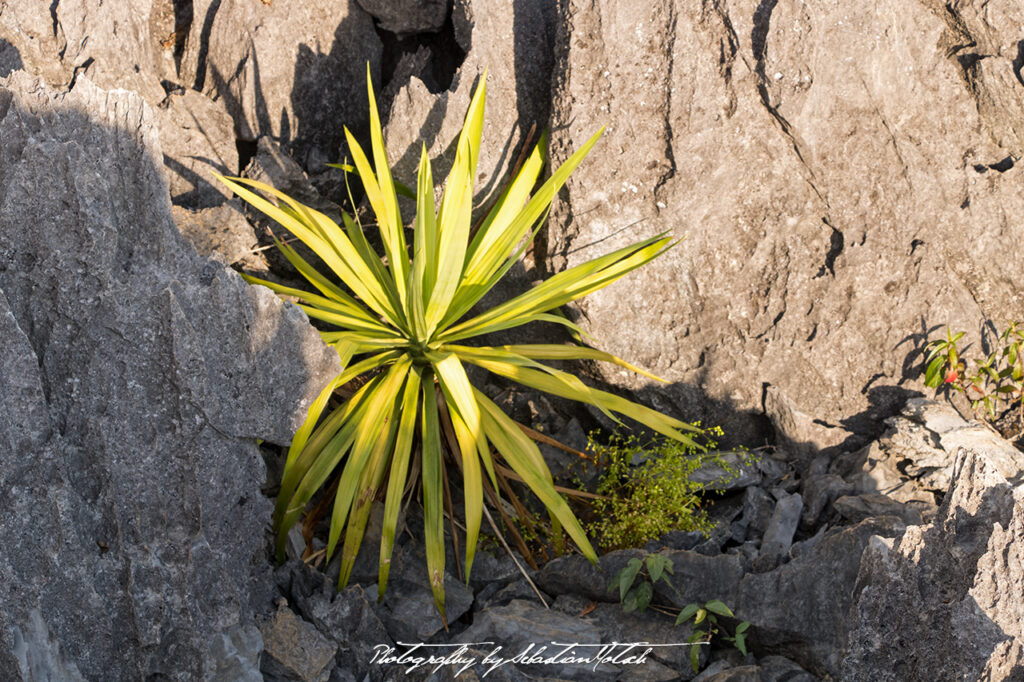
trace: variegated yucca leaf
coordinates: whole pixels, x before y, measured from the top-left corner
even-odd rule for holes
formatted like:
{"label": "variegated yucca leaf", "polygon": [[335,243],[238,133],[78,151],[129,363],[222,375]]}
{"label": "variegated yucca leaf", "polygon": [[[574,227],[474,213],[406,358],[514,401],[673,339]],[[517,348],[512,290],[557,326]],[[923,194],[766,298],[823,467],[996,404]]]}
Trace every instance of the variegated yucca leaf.
{"label": "variegated yucca leaf", "polygon": [[[467,314],[517,261],[543,221],[557,193],[600,136],[600,131],[538,186],[547,141],[543,136],[474,232],[473,187],[483,127],[485,75],[474,93],[439,207],[435,207],[431,166],[424,146],[414,192],[393,180],[368,72],[371,129],[369,154],[346,129],[354,164],[342,167],[358,174],[375,217],[384,253],[374,251],[357,217],[343,215],[342,225],[265,184],[248,179],[217,177],[235,193],[284,227],[322,261],[314,266],[289,245],[276,242],[286,258],[315,289],[314,293],[247,276],[247,280],[294,298],[309,316],[333,328],[322,332],[323,340],[337,349],[344,369],[314,401],[288,452],[274,516],[278,557],[283,560],[287,535],[313,498],[333,477],[337,479],[326,560],[341,546],[340,586],[348,582],[374,501],[381,494],[385,501],[378,584],[381,597],[386,589],[399,512],[410,473],[420,476],[425,522],[427,570],[437,607],[444,617],[444,477],[446,455],[462,474],[466,536],[465,575],[469,577],[481,524],[485,484],[499,490],[494,457],[499,457],[545,504],[559,540],[562,528],[592,562],[597,557],[578,520],[555,487],[551,474],[535,442],[468,380],[467,363],[533,388],[592,405],[615,419],[621,414],[686,444],[700,429],[618,396],[589,387],[572,374],[544,365],[543,360],[585,360],[610,362],[657,380],[653,375],[603,351],[576,345],[530,344],[495,347],[462,345],[466,339],[538,321],[558,323],[580,331],[555,309],[611,283],[662,254],[672,244],[664,233],[562,272],[526,292],[467,319]],[[408,238],[397,195],[415,195],[417,210]],[[365,382],[331,411],[327,406],[336,390],[361,376]]]}

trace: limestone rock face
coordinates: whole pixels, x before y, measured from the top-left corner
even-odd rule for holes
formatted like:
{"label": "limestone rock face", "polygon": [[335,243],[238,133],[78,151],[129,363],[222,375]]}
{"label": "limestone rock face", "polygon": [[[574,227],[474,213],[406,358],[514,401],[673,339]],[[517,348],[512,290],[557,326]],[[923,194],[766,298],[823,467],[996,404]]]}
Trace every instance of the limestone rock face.
{"label": "limestone rock face", "polygon": [[842,664],[842,651],[837,645],[848,628],[846,616],[856,593],[854,589],[858,576],[858,560],[872,539],[895,536],[905,527],[897,518],[882,516],[868,519],[854,526],[832,529],[795,547],[800,549],[791,561],[770,572],[746,574],[743,578],[734,602],[737,617],[751,622],[757,633],[759,643],[765,651],[790,657],[815,674],[834,674]]}
{"label": "limestone rock face", "polygon": [[[983,449],[962,447],[953,470],[953,482],[934,524],[910,527],[895,541],[872,540],[862,558],[851,616],[842,679],[884,681],[923,678],[938,670],[958,679],[1018,679],[1024,671],[1024,550],[1024,486],[1012,487],[989,460]],[[1019,469],[1024,471],[1024,457]]]}
{"label": "limestone rock face", "polygon": [[222,104],[215,103],[195,92],[178,91],[169,96],[164,86],[173,90],[180,56],[189,25],[170,0],[146,0],[130,3],[116,3],[93,0],[57,0],[51,3],[10,3],[0,10],[0,37],[19,57],[17,67],[40,78],[57,91],[71,89],[82,74],[102,88],[133,90],[149,104],[157,118],[173,203],[195,209],[218,205],[228,194],[213,183],[210,171],[237,173],[238,163],[232,119]]}
{"label": "limestone rock face", "polygon": [[[407,84],[392,83],[396,90],[386,127],[386,144],[394,164],[394,176],[413,187],[422,146],[425,142],[432,161],[435,182],[441,182],[454,162],[456,145],[474,89],[487,69],[487,104],[476,183],[480,201],[496,197],[525,142],[531,140],[535,145],[546,124],[549,112],[551,71],[554,61],[555,4],[548,0],[528,0],[504,3],[484,3],[477,0],[456,0],[452,12],[456,40],[466,54],[448,89],[438,94],[432,93],[421,78],[412,76]],[[535,124],[537,129],[531,139],[528,135]]]}
{"label": "limestone rock face", "polygon": [[55,0],[51,2],[29,2],[7,3],[0,12],[0,38],[10,43],[21,55],[22,68],[30,73],[42,76],[51,87],[64,88],[72,84],[79,74],[87,73],[92,81],[104,88],[123,88],[137,92],[153,106],[164,97],[161,79],[174,78],[175,62],[176,18],[172,0],[141,0],[129,3],[104,2],[100,0]]}
{"label": "limestone rock face", "polygon": [[366,76],[368,61],[371,73],[378,82],[382,46],[374,31],[372,19],[355,0],[306,0],[283,2],[255,2],[244,0],[200,0],[193,3],[194,18],[182,59],[181,84],[195,89],[222,103],[234,121],[237,137],[254,142],[262,135],[272,136],[293,149],[304,165],[319,166],[336,152],[344,139],[343,125],[360,131],[367,121]]}
{"label": "limestone rock face", "polygon": [[175,204],[195,209],[219,205],[228,193],[212,181],[210,170],[235,175],[240,171],[235,141],[255,141],[262,135],[271,135],[312,167],[322,170],[324,162],[338,156],[345,124],[360,133],[367,122],[366,69],[379,81],[381,46],[370,17],[355,0],[307,0],[284,2],[229,0],[106,2],[102,0],[55,0],[51,2],[7,3],[0,11],[0,39],[18,53],[20,67],[58,89],[68,89],[83,73],[101,87],[135,90],[158,113],[160,137],[167,162]]}
{"label": "limestone rock face", "polygon": [[358,0],[361,7],[369,13],[378,21],[381,28],[401,36],[427,32],[435,32],[441,29],[446,19],[451,4],[450,0]]}
{"label": "limestone rock face", "polygon": [[232,193],[213,177],[211,171],[234,176],[239,172],[239,158],[236,146],[233,121],[221,103],[215,102],[193,90],[169,95],[153,110],[157,117],[172,202],[175,206],[185,206],[196,209],[219,207]]}
{"label": "limestone rock face", "polygon": [[0,514],[0,678],[6,680],[73,679],[219,679],[244,679],[257,669],[261,645],[253,614],[271,594],[264,528],[271,509],[260,491],[266,473],[255,439],[287,443],[321,385],[337,371],[337,357],[321,343],[301,312],[242,280],[218,263],[198,257],[175,230],[153,113],[134,92],[104,91],[82,76],[69,94],[58,94],[18,71],[0,89],[0,344],[5,350],[0,361]]}
{"label": "limestone rock face", "polygon": [[[1023,206],[1024,172],[1017,165],[1024,85],[1015,68],[1022,23],[1019,2],[963,2],[948,10],[940,2],[890,2],[863,8],[835,0],[810,3],[729,2],[634,4],[572,0],[564,6],[558,29],[552,121],[552,160],[561,161],[603,125],[605,137],[570,180],[550,231],[549,258],[556,271],[664,230],[684,240],[656,262],[582,301],[582,324],[605,348],[675,382],[662,403],[682,415],[719,422],[740,441],[756,432],[746,412],[761,412],[765,383],[774,389],[774,400],[822,432],[797,431],[791,438],[818,447],[832,447],[863,427],[863,418],[889,414],[917,381],[916,355],[928,333],[944,323],[974,330],[982,319],[1021,318],[1024,298],[1014,282],[1020,263],[1013,216]],[[639,389],[645,382],[609,371],[605,379]],[[778,419],[784,439],[793,420]]]}

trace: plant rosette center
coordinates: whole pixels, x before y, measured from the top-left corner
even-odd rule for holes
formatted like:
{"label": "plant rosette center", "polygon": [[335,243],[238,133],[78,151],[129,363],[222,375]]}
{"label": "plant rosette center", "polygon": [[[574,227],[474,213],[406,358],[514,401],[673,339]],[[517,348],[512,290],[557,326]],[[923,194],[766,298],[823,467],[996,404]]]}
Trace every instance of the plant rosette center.
{"label": "plant rosette center", "polygon": [[417,339],[410,339],[406,347],[406,351],[412,359],[414,365],[418,367],[427,367],[430,363],[427,353],[435,353],[438,349],[438,344],[433,344]]}

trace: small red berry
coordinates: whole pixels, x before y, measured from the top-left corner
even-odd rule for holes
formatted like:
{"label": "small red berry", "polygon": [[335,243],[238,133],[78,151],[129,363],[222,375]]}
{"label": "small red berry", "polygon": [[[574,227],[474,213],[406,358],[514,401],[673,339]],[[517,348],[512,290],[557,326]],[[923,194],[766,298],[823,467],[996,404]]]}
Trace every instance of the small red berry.
{"label": "small red berry", "polygon": [[959,377],[959,373],[954,369],[950,369],[945,376],[944,383],[954,383]]}

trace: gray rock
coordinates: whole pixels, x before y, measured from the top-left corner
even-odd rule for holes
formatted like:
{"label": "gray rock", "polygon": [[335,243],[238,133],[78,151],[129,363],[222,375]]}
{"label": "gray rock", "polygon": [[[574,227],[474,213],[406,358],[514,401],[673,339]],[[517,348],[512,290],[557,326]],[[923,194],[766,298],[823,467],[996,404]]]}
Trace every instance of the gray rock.
{"label": "gray rock", "polygon": [[[127,89],[138,93],[150,106],[156,119],[169,178],[170,190],[175,204],[195,209],[217,205],[231,195],[211,178],[210,170],[235,174],[239,171],[233,122],[223,100],[216,102],[190,89],[176,89],[168,96],[162,83],[173,89],[178,80],[178,56],[192,30],[190,17],[164,0],[142,0],[130,3],[113,3],[100,0],[58,0],[51,3],[21,3],[18,8],[6,8],[0,19],[0,38],[8,41],[25,56],[23,67],[31,74],[40,76],[52,87],[62,90],[70,88],[82,74],[104,89]],[[202,33],[201,25],[193,33]]]}
{"label": "gray rock", "polygon": [[550,608],[574,617],[582,617],[594,612],[599,603],[577,594],[563,594],[556,597],[553,603],[550,604]]}
{"label": "gray rock", "polygon": [[192,209],[201,209],[219,205],[232,196],[231,191],[213,177],[212,172],[235,177],[240,171],[232,118],[225,112],[223,102],[215,102],[195,90],[186,90],[181,94],[171,93],[155,108],[169,181],[172,203]]}
{"label": "gray rock", "polygon": [[321,385],[338,370],[336,354],[322,344],[300,311],[192,251],[174,227],[153,114],[138,96],[127,91],[105,92],[80,75],[71,94],[58,95],[18,70],[0,91],[0,266],[3,410],[0,419],[0,487],[13,493],[4,500],[0,542],[17,550],[0,556],[0,679],[25,680],[15,648],[30,660],[47,654],[15,646],[10,634],[16,627],[28,645],[42,640],[24,635],[35,610],[65,656],[86,679],[135,680],[152,676],[175,680],[202,679],[234,656],[222,639],[254,624],[257,610],[269,605],[271,585],[263,534],[271,507],[259,492],[266,474],[254,439],[287,443]]}
{"label": "gray rock", "polygon": [[[298,201],[323,213],[338,224],[342,224],[341,209],[337,204],[323,197],[302,168],[276,141],[266,135],[258,140],[255,154],[241,174],[246,178],[269,185]],[[291,235],[281,225],[250,205],[245,203],[244,210],[247,218],[255,228],[255,232],[260,242],[268,248],[262,252],[274,273],[286,276],[290,275],[298,288],[309,288],[308,283],[273,245],[273,236],[285,240],[291,239]],[[319,257],[301,241],[292,239],[289,244],[310,263],[320,263]]]}
{"label": "gray rock", "polygon": [[916,400],[909,402],[902,414],[885,420],[889,427],[881,437],[854,455],[838,459],[832,468],[853,482],[857,492],[866,493],[880,492],[897,501],[931,504],[949,487],[955,454],[962,447],[985,450],[993,467],[1010,482],[1017,483],[1024,479],[1024,466],[1019,450],[1003,439],[991,428],[978,422],[967,422],[948,407],[932,401]]}
{"label": "gray rock", "polygon": [[754,569],[761,572],[773,569],[789,550],[795,533],[800,521],[803,504],[800,494],[792,494],[781,498],[776,504],[770,521],[762,539],[760,553],[754,564]]}
{"label": "gray rock", "polygon": [[936,493],[943,491],[949,485],[949,473],[952,463],[951,455],[940,445],[937,435],[921,425],[899,415],[886,421],[891,426],[878,440],[863,448],[855,457],[855,473],[847,478],[854,483],[856,493],[880,493],[902,502],[918,501],[923,502],[934,502]]}
{"label": "gray rock", "polygon": [[22,69],[24,65],[19,52],[17,48],[4,40],[0,40],[0,77],[7,77],[11,72]]}
{"label": "gray rock", "polygon": [[740,520],[734,521],[730,524],[730,534],[729,539],[733,542],[741,544],[746,543],[746,538],[747,526]]}
{"label": "gray rock", "polygon": [[924,519],[931,520],[937,508],[933,505],[917,502],[903,503],[877,493],[870,493],[856,496],[842,496],[834,502],[833,507],[838,514],[848,521],[856,523],[873,516],[896,516],[900,518],[908,525],[920,525]]}
{"label": "gray rock", "polygon": [[[398,682],[403,679],[412,682],[478,682],[483,679],[501,682],[532,682],[536,680],[554,680],[550,678],[527,675],[514,665],[507,663],[496,668],[493,662],[484,663],[486,657],[492,653],[493,648],[477,648],[452,643],[444,648],[445,655],[452,657],[455,662],[447,665],[422,665],[412,670],[411,664],[401,665],[393,663],[382,664],[386,682]],[[396,656],[411,649],[407,647],[400,647],[390,655]],[[469,668],[465,666],[474,662]],[[436,650],[433,655],[439,655]]]}
{"label": "gray rock", "polygon": [[743,513],[742,520],[749,533],[753,532],[756,536],[762,536],[767,529],[771,520],[775,506],[775,501],[771,495],[762,488],[758,487],[750,487],[745,490],[743,501]]}
{"label": "gray rock", "polygon": [[19,3],[18,8],[6,7],[0,18],[0,37],[14,46],[20,53],[24,68],[29,74],[41,76],[49,86],[62,90],[72,84],[78,75],[87,74],[90,80],[105,89],[123,88],[137,92],[153,107],[160,102],[165,94],[160,84],[162,78],[174,79],[173,40],[168,48],[160,44],[174,33],[173,11],[168,17],[163,3],[149,0],[132,3],[112,3],[99,0],[61,0],[53,3]]}
{"label": "gray rock", "polygon": [[[502,547],[490,551],[478,546],[475,556],[469,581],[472,588],[478,591],[491,584],[506,584],[511,582],[522,575],[516,563]],[[516,556],[520,564],[528,570],[526,562],[517,554]]]}
{"label": "gray rock", "polygon": [[947,473],[936,482],[949,481],[948,471],[952,465],[952,454],[963,448],[983,450],[990,465],[1012,484],[1018,484],[1024,475],[1024,461],[1018,449],[997,434],[989,425],[982,422],[964,420],[950,405],[932,400],[918,398],[909,400],[902,411],[902,416],[922,426],[928,431],[931,442],[941,447],[946,452],[946,457],[937,457],[940,461],[937,465]]}
{"label": "gray rock", "polygon": [[266,134],[294,152],[301,164],[314,158],[335,157],[344,139],[342,126],[347,125],[357,134],[365,129],[369,117],[365,92],[367,61],[379,89],[381,48],[371,17],[353,0],[299,0],[292,2],[222,2],[218,0],[197,0],[192,3],[194,19],[183,50],[179,79],[184,85],[222,102],[234,121],[237,138],[253,141]]}
{"label": "gray rock", "polygon": [[911,398],[902,409],[903,416],[923,426],[930,431],[940,435],[969,426],[967,421],[950,405],[946,403],[922,398]]}
{"label": "gray rock", "polygon": [[896,519],[889,516],[867,520],[855,526],[827,531],[819,542],[777,569],[766,573],[752,573],[744,576],[732,601],[722,599],[732,607],[738,619],[751,622],[750,635],[758,651],[786,656],[813,673],[836,675],[842,663],[840,644],[848,626],[847,615],[856,598],[854,587],[858,578],[858,560],[872,536],[894,537],[906,527]]}
{"label": "gray rock", "polygon": [[[718,598],[730,604],[734,602],[737,586],[745,571],[742,558],[715,553],[712,557],[695,551],[681,551],[665,550],[661,552],[674,563],[673,582],[678,591],[673,591],[659,582],[655,587],[655,594],[666,603],[679,608],[693,602]],[[579,555],[558,558],[544,565],[533,578],[543,592],[556,595],[577,594],[595,601],[613,602],[618,600],[618,592],[609,588],[615,576],[633,558],[643,558],[645,553],[638,550],[621,550],[601,556],[597,567]]]}
{"label": "gray rock", "polygon": [[[341,211],[339,206],[321,195],[301,166],[270,137],[264,136],[258,142],[255,154],[242,174],[248,179],[268,184],[292,198],[323,213],[338,224],[342,224]],[[288,236],[281,226],[251,206],[246,205],[245,209],[249,218],[258,228],[258,233],[265,243],[272,244],[268,231],[280,237]],[[272,260],[277,271],[288,271],[292,268],[274,248],[268,255]],[[293,241],[291,245],[312,262],[317,262],[314,254],[301,242]]]}
{"label": "gray rock", "polygon": [[66,40],[61,33],[53,29],[53,17],[46,6],[39,3],[21,3],[17,6],[5,7],[4,13],[0,15],[0,38],[8,47],[4,49],[6,77],[13,71],[23,69],[41,76],[50,84],[66,83],[70,80],[71,74],[60,61],[59,54],[62,49],[66,49]]}
{"label": "gray rock", "polygon": [[760,673],[760,667],[753,665],[744,665],[742,666],[730,667],[705,677],[700,678],[701,682],[762,682],[763,679]]}
{"label": "gray rock", "polygon": [[327,682],[332,669],[337,646],[309,623],[300,618],[282,603],[272,618],[261,630],[265,649],[262,665],[263,678],[272,681]]}
{"label": "gray rock", "polygon": [[763,485],[767,487],[779,485],[783,480],[787,480],[793,478],[793,468],[785,459],[791,455],[783,451],[777,450],[770,456],[764,455],[759,458],[757,462],[758,467],[762,474],[763,478]]}
{"label": "gray rock", "polygon": [[248,222],[242,209],[236,202],[227,202],[220,206],[196,210],[191,210],[177,206],[172,207],[172,214],[179,229],[200,255],[218,260],[226,265],[237,263],[244,265],[247,269],[266,270],[266,263],[256,251],[258,240],[252,227]]}
{"label": "gray rock", "polygon": [[730,541],[744,542],[746,529],[742,521],[743,502],[739,495],[732,495],[717,499],[710,503],[706,500],[705,505],[709,522],[713,525],[706,540],[696,547],[696,551],[713,556],[721,552],[723,547]]}
{"label": "gray rock", "polygon": [[[416,642],[426,642],[446,627],[435,606],[426,567],[426,557],[423,545],[409,541],[393,554],[387,590],[380,614],[388,632],[395,641]],[[444,580],[446,617],[449,623],[454,622],[470,609],[474,601],[474,595],[471,589],[451,575],[451,567],[446,570]]]}
{"label": "gray rock", "polygon": [[[585,620],[521,600],[514,600],[505,606],[489,608],[475,614],[473,624],[454,640],[461,642],[472,643],[486,643],[501,648],[497,655],[509,658],[530,648],[530,652],[550,656],[566,648],[555,643],[601,644],[602,640],[599,628]],[[534,664],[518,666],[523,672],[572,680],[587,679],[614,680],[621,670],[620,666],[603,663],[594,668],[593,664],[560,663],[549,665]],[[594,655],[599,647],[583,646],[574,648],[578,656]]]}
{"label": "gray rock", "polygon": [[372,680],[380,680],[383,672],[371,663],[372,656],[381,647],[394,646],[394,642],[377,614],[375,604],[376,590],[353,585],[338,593],[334,588],[334,582],[304,566],[300,566],[296,569],[305,573],[293,580],[291,593],[297,614],[317,628],[318,632],[338,645],[336,657],[340,667],[361,680],[368,674]]}
{"label": "gray rock", "polygon": [[809,673],[796,663],[784,657],[772,655],[758,659],[758,665],[760,669],[760,682],[817,682],[818,678]]}
{"label": "gray rock", "polygon": [[[537,443],[556,481],[565,481],[576,487],[587,488],[597,485],[600,477],[600,470],[576,454],[542,443]],[[544,432],[559,443],[575,450],[586,453],[588,445],[588,438],[578,420],[573,417]],[[548,404],[548,419],[551,420],[559,414]]]}
{"label": "gray rock", "polygon": [[20,52],[25,70],[43,76],[52,87],[67,88],[83,73],[103,88],[125,88],[139,93],[152,106],[167,105],[159,125],[171,175],[171,188],[179,204],[198,209],[214,205],[223,190],[211,182],[206,169],[223,165],[233,174],[239,172],[234,138],[253,141],[268,134],[295,153],[303,164],[322,165],[324,159],[335,160],[344,139],[343,125],[362,135],[368,122],[365,83],[367,61],[379,87],[382,46],[370,17],[355,0],[304,0],[286,3],[201,0],[177,3],[161,0],[115,3],[98,0],[59,0],[49,4],[27,3],[0,16],[0,37]]}
{"label": "gray rock", "polygon": [[[371,509],[357,557],[353,565],[349,579],[350,584],[365,584],[376,583],[379,576],[379,565],[384,509],[384,503],[375,500],[371,505]],[[340,545],[338,550],[325,571],[331,583],[336,584],[340,573],[341,553]],[[400,549],[402,538],[401,534],[404,527],[404,514],[400,513],[396,529],[396,546],[393,550],[393,554]]]}
{"label": "gray rock", "polygon": [[329,682],[357,682],[357,679],[352,672],[339,665],[334,668],[329,679]]}
{"label": "gray rock", "polygon": [[68,682],[85,682],[75,663],[67,659],[61,648],[59,640],[50,632],[38,609],[32,611],[27,622],[21,626],[13,625],[11,631],[13,650],[7,653],[16,659],[21,678],[27,680],[60,680]]}
{"label": "gray rock", "polygon": [[672,668],[652,659],[648,659],[642,664],[635,666],[626,666],[621,675],[617,678],[617,682],[667,682],[673,680],[686,680],[685,676],[680,675],[681,668]]}
{"label": "gray rock", "polygon": [[[579,321],[603,348],[673,382],[657,390],[660,406],[688,418],[721,425],[734,442],[760,442],[765,383],[777,389],[794,420],[781,419],[782,409],[770,411],[786,449],[805,444],[809,453],[843,444],[874,420],[892,413],[913,389],[923,390],[918,362],[923,323],[975,330],[986,320],[1020,317],[1024,296],[1016,284],[1019,255],[1007,247],[1007,218],[1024,209],[1018,147],[1022,86],[1007,63],[1017,59],[1020,7],[1008,1],[989,11],[981,0],[965,0],[953,12],[935,11],[932,2],[852,8],[838,0],[818,4],[761,2],[627,4],[601,0],[565,5],[559,19],[552,110],[551,162],[560,163],[604,125],[607,131],[554,207],[549,235],[549,268],[557,271],[667,229],[685,240],[654,262],[581,301]],[[650,395],[645,379],[598,367],[608,382]],[[949,261],[966,233],[980,235],[969,251]],[[900,30],[895,34],[889,9],[897,13]]]}
{"label": "gray rock", "polygon": [[974,90],[979,105],[978,112],[993,141],[1007,150],[1015,160],[1024,153],[1024,132],[1019,124],[1023,113],[1018,76],[1020,70],[1019,53],[1019,32],[1011,28],[1024,17],[1024,12],[1016,3],[1004,2],[993,7],[971,2],[957,6],[950,12],[950,18],[961,32],[971,37],[974,44],[957,53],[970,65],[965,72],[968,84]]}
{"label": "gray rock", "polygon": [[815,535],[809,538],[793,543],[788,552],[790,559],[795,559],[809,551],[815,550],[824,540],[828,531],[830,530],[828,524],[823,524]]}
{"label": "gray rock", "polygon": [[962,448],[973,449],[984,452],[989,464],[1013,486],[1024,482],[1024,456],[1018,448],[1001,437],[988,425],[975,423],[965,428],[946,432],[940,435],[941,447],[948,453],[955,453]]}
{"label": "gray rock", "polygon": [[688,550],[693,549],[700,544],[706,539],[703,533],[696,531],[682,531],[674,530],[667,533],[657,540],[652,542],[645,548],[649,551],[655,551],[662,547],[677,550]]}
{"label": "gray rock", "polygon": [[557,558],[542,566],[533,578],[540,589],[547,593],[555,595],[568,594],[582,595],[597,601],[613,601],[618,595],[608,588],[614,576],[633,558],[641,558],[645,555],[640,550],[622,550],[605,554],[599,558],[599,562],[596,566],[580,555],[571,555]]}
{"label": "gray rock", "polygon": [[731,666],[728,662],[721,660],[713,662],[705,668],[694,678],[694,682],[702,682],[706,680],[711,679],[716,675],[726,672]]}
{"label": "gray rock", "polygon": [[832,463],[833,458],[826,454],[820,454],[812,458],[810,462],[802,472],[805,477],[820,476],[828,473]]}
{"label": "gray rock", "polygon": [[303,536],[301,524],[295,524],[288,532],[286,537],[285,554],[287,560],[301,560],[305,553],[306,547],[306,542]]}
{"label": "gray rock", "polygon": [[933,524],[908,527],[902,535],[890,540],[873,539],[862,557],[846,639],[842,673],[842,679],[892,681],[926,676],[937,669],[957,679],[1014,679],[1024,670],[1024,601],[1020,597],[1024,576],[1024,490],[1010,485],[988,458],[983,440],[977,449],[960,449],[952,475],[953,481]]}
{"label": "gray rock", "polygon": [[816,526],[822,515],[834,502],[838,498],[853,492],[853,486],[836,474],[825,474],[817,476],[812,476],[803,481],[802,496],[806,502],[801,519],[801,524],[808,529]]}
{"label": "gray rock", "polygon": [[[480,610],[488,607],[505,605],[514,599],[520,599],[528,601],[538,600],[537,594],[524,577],[519,579],[511,581],[506,586],[499,583],[493,583],[480,589],[476,596],[475,610]],[[546,596],[545,598],[550,604],[550,598]]]}
{"label": "gray rock", "polygon": [[379,0],[358,0],[361,7],[378,21],[380,28],[394,33],[401,37],[418,33],[436,32],[440,30],[447,17],[450,6],[450,0],[403,0],[399,1]]}
{"label": "gray rock", "polygon": [[[625,613],[619,604],[597,603],[578,595],[561,595],[552,603],[552,608],[568,615],[581,618],[596,625],[601,633],[602,642],[646,642],[657,645],[650,656],[650,661],[658,661],[671,669],[678,671],[675,676],[685,680],[693,676],[689,663],[690,650],[685,643],[693,631],[692,623],[688,622],[676,626],[672,617],[651,611]],[[625,666],[625,671],[631,671],[640,679],[649,674],[656,677],[660,669],[649,671],[644,667]],[[701,652],[701,661],[706,662],[709,655],[706,650]]]}
{"label": "gray rock", "polygon": [[242,174],[248,179],[268,184],[298,201],[323,212],[340,224],[341,222],[340,210],[337,205],[323,198],[311,182],[308,175],[294,158],[283,150],[279,143],[267,135],[258,140],[255,154]]}
{"label": "gray rock", "polygon": [[738,556],[744,561],[744,566],[751,566],[759,554],[759,542],[754,540],[746,540],[739,545],[728,548],[726,553]]}
{"label": "gray rock", "polygon": [[494,199],[503,188],[506,175],[524,145],[532,125],[538,126],[532,144],[536,144],[539,133],[547,123],[550,99],[556,5],[548,0],[525,0],[513,3],[484,3],[477,0],[456,0],[452,11],[456,39],[467,54],[447,90],[438,94],[432,93],[424,81],[414,76],[406,83],[395,83],[396,91],[385,130],[387,147],[394,160],[395,178],[414,186],[422,145],[425,141],[432,162],[434,182],[442,182],[454,161],[456,144],[474,88],[486,68],[488,96],[475,190],[483,201]]}
{"label": "gray rock", "polygon": [[[725,467],[715,463],[708,463],[690,474],[690,480],[703,485],[709,490],[732,491],[759,484],[762,480],[762,475],[760,469],[747,452],[736,451],[717,453],[725,463]],[[736,473],[731,473],[728,469],[732,469]]]}
{"label": "gray rock", "polygon": [[264,682],[264,677],[260,670],[260,658],[265,646],[259,628],[251,624],[245,627],[238,627],[218,634],[214,641],[214,658],[216,665],[206,679],[212,682]]}
{"label": "gray rock", "polygon": [[769,418],[781,446],[790,454],[801,460],[811,460],[824,450],[832,449],[848,440],[853,434],[841,427],[828,425],[815,416],[816,412],[809,413],[800,409],[778,386],[770,385],[765,389],[764,404],[765,415]]}
{"label": "gray rock", "polygon": [[736,603],[738,588],[741,579],[746,572],[746,567],[741,557],[721,554],[713,556],[706,556],[694,551],[669,551],[664,553],[673,563],[672,582],[676,589],[672,590],[660,582],[655,585],[655,593],[660,600],[675,607],[680,608],[695,602],[703,603],[712,599],[719,599],[731,606]]}

